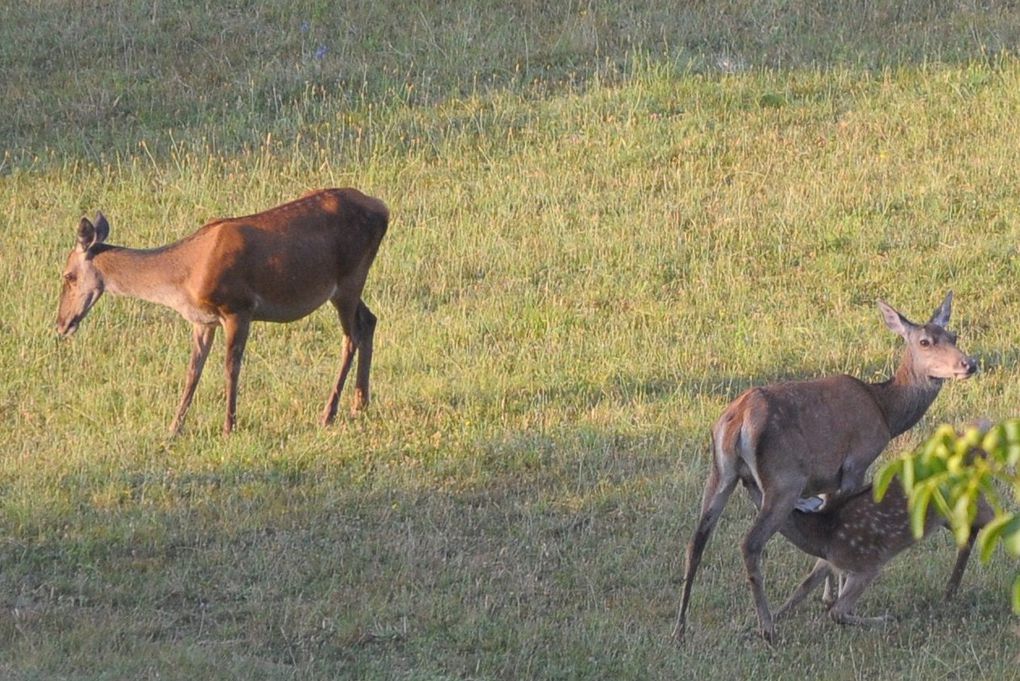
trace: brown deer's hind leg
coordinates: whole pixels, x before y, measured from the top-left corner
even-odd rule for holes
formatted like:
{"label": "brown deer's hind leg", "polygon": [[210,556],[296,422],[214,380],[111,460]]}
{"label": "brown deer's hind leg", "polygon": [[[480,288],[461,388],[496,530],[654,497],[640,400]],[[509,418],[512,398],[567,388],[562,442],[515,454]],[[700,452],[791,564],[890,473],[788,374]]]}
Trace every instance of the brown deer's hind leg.
{"label": "brown deer's hind leg", "polygon": [[377,318],[363,302],[359,301],[355,316],[355,343],[360,353],[357,372],[354,399],[352,408],[356,411],[368,406],[370,399],[369,379],[373,350],[374,333],[377,322]]}
{"label": "brown deer's hind leg", "polygon": [[227,405],[223,433],[230,434],[236,424],[236,408],[239,376],[250,328],[250,318],[239,315],[226,317],[223,324],[226,338],[226,391]]}
{"label": "brown deer's hind leg", "polygon": [[352,365],[355,353],[360,352],[357,371],[353,410],[357,410],[367,406],[369,399],[369,377],[376,317],[360,299],[353,306],[344,298],[335,298],[331,301],[336,309],[344,334],[343,349],[339,373],[333,389],[328,397],[321,419],[322,425],[328,425],[333,422],[338,409],[339,399]]}

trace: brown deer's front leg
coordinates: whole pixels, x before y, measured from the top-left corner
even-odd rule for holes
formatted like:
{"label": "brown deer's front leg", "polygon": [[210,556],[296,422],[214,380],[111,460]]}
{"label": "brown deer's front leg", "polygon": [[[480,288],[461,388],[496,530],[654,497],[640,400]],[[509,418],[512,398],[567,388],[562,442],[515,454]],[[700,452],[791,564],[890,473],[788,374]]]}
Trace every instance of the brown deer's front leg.
{"label": "brown deer's front leg", "polygon": [[345,335],[343,342],[343,350],[341,360],[341,366],[334,387],[327,400],[321,419],[321,425],[326,426],[331,424],[335,418],[337,411],[341,392],[346,381],[354,356],[356,349],[352,337]]}
{"label": "brown deer's front leg", "polygon": [[193,327],[192,338],[192,347],[184,390],[174,419],[171,425],[170,431],[172,436],[178,435],[183,427],[184,420],[191,403],[215,334],[216,326],[195,323]]}

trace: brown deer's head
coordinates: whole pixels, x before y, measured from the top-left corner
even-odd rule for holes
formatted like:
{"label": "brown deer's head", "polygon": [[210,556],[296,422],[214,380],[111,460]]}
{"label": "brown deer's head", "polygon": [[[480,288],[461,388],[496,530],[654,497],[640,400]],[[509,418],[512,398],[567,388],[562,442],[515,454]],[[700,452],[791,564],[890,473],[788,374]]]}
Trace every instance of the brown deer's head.
{"label": "brown deer's head", "polygon": [[77,229],[77,243],[69,255],[62,275],[63,283],[59,302],[56,329],[60,335],[66,337],[74,333],[81,321],[101,296],[105,288],[102,272],[94,265],[93,258],[97,251],[97,247],[104,243],[109,233],[109,224],[105,217],[99,213],[94,224],[86,218],[82,218]]}

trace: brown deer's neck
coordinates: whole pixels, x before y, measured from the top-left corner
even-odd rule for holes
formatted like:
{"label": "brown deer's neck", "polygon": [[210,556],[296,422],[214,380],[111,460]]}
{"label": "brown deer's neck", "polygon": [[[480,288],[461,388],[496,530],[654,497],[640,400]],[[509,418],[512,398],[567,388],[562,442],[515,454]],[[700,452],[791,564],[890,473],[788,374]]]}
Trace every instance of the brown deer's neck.
{"label": "brown deer's neck", "polygon": [[181,247],[179,243],[155,249],[134,249],[117,246],[107,246],[94,255],[94,265],[102,272],[105,290],[111,293],[137,298],[175,308],[175,298],[181,290],[181,284],[190,272],[189,259],[180,254]]}
{"label": "brown deer's neck", "polygon": [[908,350],[904,356],[894,376],[885,382],[868,384],[886,419],[892,437],[896,437],[914,426],[926,412],[937,396],[942,386],[943,380],[931,378],[913,363],[912,357]]}

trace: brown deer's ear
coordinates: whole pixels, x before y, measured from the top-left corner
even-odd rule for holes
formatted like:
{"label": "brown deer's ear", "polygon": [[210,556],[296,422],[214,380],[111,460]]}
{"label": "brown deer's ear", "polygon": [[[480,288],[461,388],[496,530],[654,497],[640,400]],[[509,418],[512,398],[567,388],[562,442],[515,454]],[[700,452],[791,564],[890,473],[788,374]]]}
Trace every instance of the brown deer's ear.
{"label": "brown deer's ear", "polygon": [[109,234],[110,226],[106,218],[101,212],[97,212],[96,218],[94,223],[96,235],[95,240],[96,243],[100,243],[105,242]]}
{"label": "brown deer's ear", "polygon": [[77,229],[77,236],[79,249],[84,252],[89,250],[93,246],[98,243],[102,243],[107,237],[109,233],[109,224],[105,217],[101,213],[97,213],[95,225],[85,217],[82,218]]}
{"label": "brown deer's ear", "polygon": [[953,294],[950,290],[946,296],[940,307],[933,313],[929,323],[940,327],[946,329],[950,319]]}
{"label": "brown deer's ear", "polygon": [[84,216],[79,223],[77,230],[77,237],[79,250],[86,252],[96,241],[96,230],[94,225]]}

